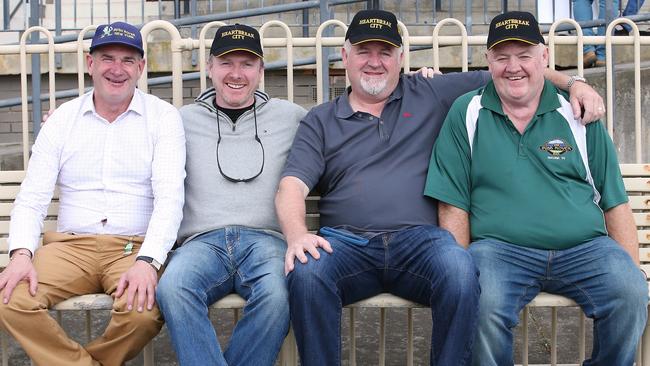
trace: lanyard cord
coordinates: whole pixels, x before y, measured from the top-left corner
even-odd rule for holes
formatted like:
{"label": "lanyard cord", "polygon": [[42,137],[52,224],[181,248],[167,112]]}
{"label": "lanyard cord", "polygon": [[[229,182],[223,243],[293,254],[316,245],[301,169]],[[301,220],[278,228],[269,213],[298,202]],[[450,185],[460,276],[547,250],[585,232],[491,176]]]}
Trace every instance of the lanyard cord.
{"label": "lanyard cord", "polygon": [[262,153],[262,163],[259,172],[253,176],[248,178],[234,178],[229,176],[222,170],[219,158],[219,148],[221,141],[219,111],[217,108],[217,121],[218,137],[216,149],[216,156],[217,164],[220,174],[227,180],[234,183],[245,182],[249,182],[253,180],[259,176],[263,171],[265,163],[265,154],[263,145],[260,138],[259,139],[256,112],[256,104],[254,104],[253,109],[254,118],[255,134],[254,138],[260,146]]}

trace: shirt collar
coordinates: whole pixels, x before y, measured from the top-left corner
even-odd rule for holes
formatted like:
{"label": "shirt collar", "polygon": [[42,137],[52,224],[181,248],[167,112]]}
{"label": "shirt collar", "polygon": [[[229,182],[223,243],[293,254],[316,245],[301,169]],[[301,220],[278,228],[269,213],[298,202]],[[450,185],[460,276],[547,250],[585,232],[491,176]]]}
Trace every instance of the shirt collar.
{"label": "shirt collar", "polygon": [[[553,111],[561,107],[560,101],[557,96],[558,91],[554,85],[549,81],[545,80],[538,107],[535,115],[541,115]],[[499,114],[504,115],[501,102],[494,86],[494,83],[491,79],[485,87],[481,97],[481,105],[485,108],[495,112]]]}
{"label": "shirt collar", "polygon": [[[130,103],[125,112],[132,111],[140,115],[144,115],[145,108],[144,104],[145,102],[143,94],[140,90],[136,88],[133,96]],[[84,100],[82,104],[81,109],[82,114],[85,114],[89,112],[96,113],[96,111],[93,100],[94,89],[93,89],[84,95]]]}
{"label": "shirt collar", "polygon": [[[357,112],[352,109],[349,99],[349,95],[351,91],[351,86],[348,86],[343,94],[338,98],[334,101],[335,105],[335,114],[336,118],[343,119],[348,119]],[[401,75],[399,79],[396,87],[387,99],[386,104],[391,102],[402,98],[404,93],[403,88],[403,84],[402,79],[405,75]]]}

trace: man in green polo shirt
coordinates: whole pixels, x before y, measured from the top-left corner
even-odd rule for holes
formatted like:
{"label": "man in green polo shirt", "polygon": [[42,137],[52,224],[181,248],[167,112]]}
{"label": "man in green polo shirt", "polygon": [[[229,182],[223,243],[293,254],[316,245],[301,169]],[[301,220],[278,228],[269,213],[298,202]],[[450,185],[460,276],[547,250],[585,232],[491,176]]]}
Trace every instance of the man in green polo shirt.
{"label": "man in green polo shirt", "polygon": [[513,365],[512,329],[517,325],[519,311],[541,291],[563,295],[575,300],[594,321],[594,345],[591,357],[583,365],[633,365],[637,344],[645,326],[648,292],[645,277],[638,268],[638,245],[635,225],[620,173],[615,148],[604,127],[599,122],[584,126],[575,119],[566,96],[544,79],[543,73],[548,61],[548,51],[536,20],[529,12],[510,12],[495,17],[490,26],[486,54],[492,79],[486,86],[460,97],[452,106],[434,146],[424,194],[439,201],[439,225],[452,233],[460,244],[467,246],[480,272],[481,293],[478,331],[473,350],[473,365]]}

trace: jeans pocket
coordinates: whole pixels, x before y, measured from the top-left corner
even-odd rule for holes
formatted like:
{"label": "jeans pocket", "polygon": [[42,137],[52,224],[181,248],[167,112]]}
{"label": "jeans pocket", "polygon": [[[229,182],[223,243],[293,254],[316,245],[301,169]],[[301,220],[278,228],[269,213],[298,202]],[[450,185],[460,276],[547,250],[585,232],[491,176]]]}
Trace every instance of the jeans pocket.
{"label": "jeans pocket", "polygon": [[319,231],[320,235],[326,238],[333,238],[338,240],[344,243],[360,246],[366,246],[369,242],[369,240],[361,236],[355,234],[347,230],[341,229],[336,229],[329,227],[322,227]]}

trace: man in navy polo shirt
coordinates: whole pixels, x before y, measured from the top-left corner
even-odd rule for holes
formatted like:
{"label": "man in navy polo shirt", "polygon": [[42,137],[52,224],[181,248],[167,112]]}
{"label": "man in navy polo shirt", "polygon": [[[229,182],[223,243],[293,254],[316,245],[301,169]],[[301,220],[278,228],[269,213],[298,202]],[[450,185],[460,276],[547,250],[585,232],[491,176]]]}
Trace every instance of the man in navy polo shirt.
{"label": "man in navy polo shirt", "polygon": [[487,56],[492,82],[459,98],[451,108],[433,150],[425,194],[439,200],[439,225],[453,234],[461,245],[469,245],[469,251],[480,271],[481,290],[478,333],[473,351],[473,365],[513,365],[513,329],[517,324],[520,311],[541,291],[563,295],[576,301],[588,317],[594,319],[594,344],[591,358],[583,365],[633,365],[638,342],[645,326],[648,290],[644,275],[637,268],[639,261],[636,228],[619,169],[615,148],[603,125],[599,122],[584,126],[575,120],[566,97],[542,77],[548,61],[548,53],[535,18],[528,12],[510,12],[495,17],[490,25]]}
{"label": "man in navy polo shirt", "polygon": [[[431,365],[460,365],[468,360],[476,322],[479,292],[478,273],[468,252],[457,244],[448,232],[437,227],[436,202],[422,196],[431,147],[450,105],[456,97],[487,82],[489,74],[483,72],[455,73],[428,79],[419,76],[400,76],[400,67],[403,56],[402,41],[395,16],[387,11],[365,10],[356,14],[347,30],[342,56],[352,86],[345,94],[335,100],[313,108],[301,123],[291,150],[276,199],[277,213],[288,244],[284,270],[289,274],[290,308],[302,365],[340,365],[340,319],[342,306],[386,291],[431,307],[433,322],[431,348]],[[312,188],[320,192],[321,228],[318,235],[309,234],[305,223],[305,197]],[[602,99],[587,97],[586,102],[602,105]],[[587,96],[594,92],[587,87]]]}

